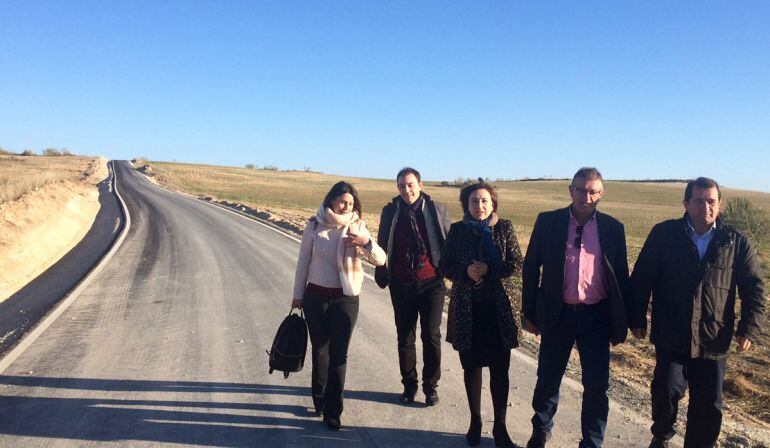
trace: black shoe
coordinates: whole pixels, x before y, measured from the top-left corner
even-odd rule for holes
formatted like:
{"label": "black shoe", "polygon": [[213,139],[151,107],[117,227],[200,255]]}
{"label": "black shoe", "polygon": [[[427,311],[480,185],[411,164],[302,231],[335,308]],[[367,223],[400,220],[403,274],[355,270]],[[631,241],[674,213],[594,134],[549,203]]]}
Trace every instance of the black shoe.
{"label": "black shoe", "polygon": [[339,431],[341,428],[341,421],[339,417],[335,417],[327,415],[324,416],[324,421],[327,425],[332,431]]}
{"label": "black shoe", "polygon": [[506,425],[500,425],[494,424],[492,433],[495,444],[496,447],[511,448],[519,448],[518,445],[514,444],[509,435],[505,426]]}
{"label": "black shoe", "polygon": [[427,406],[434,406],[438,404],[440,400],[436,390],[425,391],[426,399],[425,397],[425,402]]}
{"label": "black shoe", "polygon": [[319,417],[322,416],[323,412],[322,408],[315,408],[313,413],[315,417]]}
{"label": "black shoe", "polygon": [[417,389],[414,389],[406,387],[405,386],[404,390],[399,399],[400,402],[406,404],[412,403],[414,402],[417,391]]}
{"label": "black shoe", "polygon": [[551,436],[550,432],[533,432],[528,442],[527,443],[526,448],[545,448],[547,442]]}
{"label": "black shoe", "polygon": [[466,434],[466,441],[469,446],[477,446],[480,444],[481,438],[482,421],[480,417],[472,417],[470,425],[467,433]]}
{"label": "black shoe", "polygon": [[654,436],[649,446],[649,448],[669,448],[670,444],[668,440],[663,439],[655,437]]}

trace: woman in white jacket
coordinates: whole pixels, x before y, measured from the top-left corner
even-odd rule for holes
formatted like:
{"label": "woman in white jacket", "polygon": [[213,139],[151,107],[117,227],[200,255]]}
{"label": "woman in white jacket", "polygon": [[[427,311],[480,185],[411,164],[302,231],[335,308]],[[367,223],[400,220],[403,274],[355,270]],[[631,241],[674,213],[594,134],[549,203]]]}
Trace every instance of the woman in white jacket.
{"label": "woman in white jacket", "polygon": [[292,307],[303,308],[308,325],[312,349],[312,371],[311,388],[316,415],[323,414],[324,420],[330,429],[339,430],[341,426],[340,416],[343,409],[343,395],[348,347],[359,309],[359,295],[363,280],[363,269],[359,253],[360,248],[368,253],[376,265],[384,265],[387,255],[371,237],[362,218],[361,203],[356,190],[350,183],[342,181],[334,185],[327,194],[316,215],[309,220],[303,234],[296,270]]}

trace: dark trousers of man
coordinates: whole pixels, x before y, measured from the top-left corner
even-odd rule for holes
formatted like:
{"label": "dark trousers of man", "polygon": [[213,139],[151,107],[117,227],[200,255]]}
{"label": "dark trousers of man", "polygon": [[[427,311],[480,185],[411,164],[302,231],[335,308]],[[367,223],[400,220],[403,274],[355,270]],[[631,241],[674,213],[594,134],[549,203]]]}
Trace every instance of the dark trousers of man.
{"label": "dark trousers of man", "polygon": [[610,336],[608,301],[605,300],[595,305],[563,305],[557,324],[549,332],[542,334],[538,362],[537,381],[532,402],[535,413],[532,419],[533,433],[543,437],[551,431],[559,400],[559,391],[573,345],[577,344],[582,372],[582,382],[584,389],[582,400],[581,422],[582,438],[579,448],[599,448],[603,442],[609,408],[607,392],[609,386]]}
{"label": "dark trousers of man", "polygon": [[440,379],[441,349],[441,338],[440,327],[445,296],[445,290],[442,279],[437,277],[428,280],[403,282],[398,280],[391,280],[390,291],[394,311],[397,334],[399,363],[403,386],[413,391],[417,390],[419,381],[416,368],[416,325],[419,316],[421,331],[421,338],[423,345],[423,390],[427,392],[436,391]]}
{"label": "dark trousers of man", "polygon": [[668,440],[675,434],[674,427],[677,418],[678,404],[689,384],[690,393],[684,447],[689,448],[715,448],[721,428],[722,416],[722,386],[725,372],[726,358],[719,360],[692,358],[687,355],[656,348],[656,365],[651,386],[653,423],[651,430],[656,438]]}
{"label": "dark trousers of man", "polygon": [[343,410],[343,393],[345,381],[347,356],[350,341],[359,310],[359,300],[357,296],[342,296],[341,288],[337,293],[327,293],[317,290],[306,291],[303,297],[303,307],[308,326],[312,349],[312,367],[311,386],[314,405],[317,410],[322,410],[326,416],[339,417]]}

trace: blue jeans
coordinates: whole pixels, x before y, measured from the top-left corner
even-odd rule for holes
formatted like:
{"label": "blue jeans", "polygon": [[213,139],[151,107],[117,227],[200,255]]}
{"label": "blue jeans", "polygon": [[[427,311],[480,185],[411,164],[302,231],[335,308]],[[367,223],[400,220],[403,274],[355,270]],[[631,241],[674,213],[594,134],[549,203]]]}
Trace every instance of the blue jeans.
{"label": "blue jeans", "polygon": [[553,418],[557,411],[559,399],[559,391],[573,345],[577,344],[582,371],[582,382],[584,389],[582,400],[581,422],[582,438],[579,448],[599,448],[603,442],[609,408],[607,392],[609,386],[610,336],[610,323],[608,304],[606,300],[596,305],[586,306],[563,305],[558,322],[549,332],[542,334],[538,362],[537,381],[532,402],[535,413],[532,419],[533,433],[548,434],[553,428]]}

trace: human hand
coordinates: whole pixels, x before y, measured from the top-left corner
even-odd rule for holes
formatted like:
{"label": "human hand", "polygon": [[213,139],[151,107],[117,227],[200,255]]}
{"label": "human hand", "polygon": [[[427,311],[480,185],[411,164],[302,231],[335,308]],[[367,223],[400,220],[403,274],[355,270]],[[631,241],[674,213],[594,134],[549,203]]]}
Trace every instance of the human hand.
{"label": "human hand", "polygon": [[298,309],[302,309],[303,305],[303,301],[299,299],[293,299],[291,303],[291,309],[298,308]]}
{"label": "human hand", "polygon": [[348,233],[343,239],[346,247],[357,246],[364,246],[369,243],[370,239],[364,236],[359,235],[351,233]]}
{"label": "human hand", "polygon": [[523,319],[523,324],[524,330],[537,336],[540,334],[539,331],[535,325],[530,321],[526,318]]}
{"label": "human hand", "polygon": [[468,266],[466,271],[468,276],[476,285],[480,284],[483,278],[480,274],[478,266],[475,263]]}
{"label": "human hand", "polygon": [[751,347],[752,343],[753,342],[744,336],[737,336],[737,349],[736,347],[737,352],[742,352],[746,351]]}
{"label": "human hand", "polygon": [[477,267],[477,271],[481,277],[484,277],[488,272],[488,265],[487,263],[474,260],[473,264]]}
{"label": "human hand", "polygon": [[645,339],[647,335],[647,329],[645,328],[631,328],[631,332],[633,336],[637,339]]}

